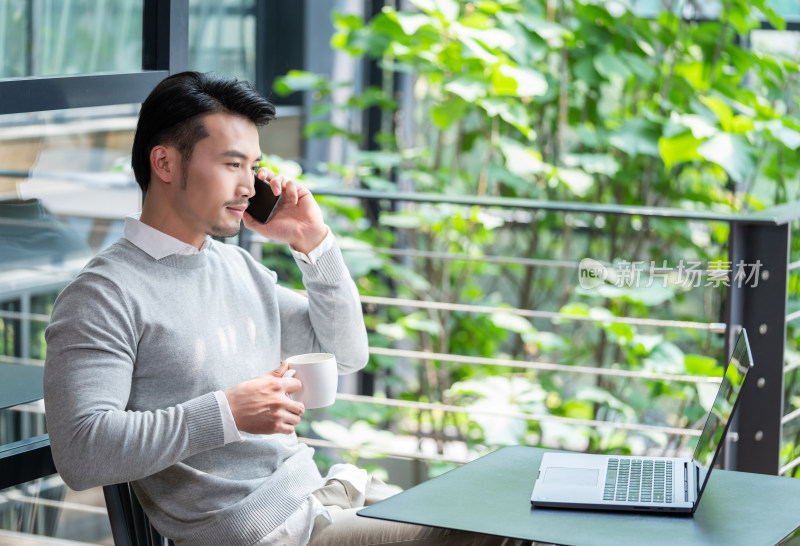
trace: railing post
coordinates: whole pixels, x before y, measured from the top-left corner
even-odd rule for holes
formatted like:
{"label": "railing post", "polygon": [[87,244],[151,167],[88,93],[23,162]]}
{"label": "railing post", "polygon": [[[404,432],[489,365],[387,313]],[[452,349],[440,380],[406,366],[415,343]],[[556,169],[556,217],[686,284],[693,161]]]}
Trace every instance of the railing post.
{"label": "railing post", "polygon": [[740,325],[747,329],[754,361],[753,376],[743,390],[731,430],[738,433],[738,439],[728,444],[725,467],[735,470],[777,475],[780,463],[784,389],[783,385],[784,351],[786,340],[787,287],[791,222],[779,225],[756,223],[732,222],[729,243],[731,273],[727,302],[728,335],[726,339],[726,355],[730,353]]}

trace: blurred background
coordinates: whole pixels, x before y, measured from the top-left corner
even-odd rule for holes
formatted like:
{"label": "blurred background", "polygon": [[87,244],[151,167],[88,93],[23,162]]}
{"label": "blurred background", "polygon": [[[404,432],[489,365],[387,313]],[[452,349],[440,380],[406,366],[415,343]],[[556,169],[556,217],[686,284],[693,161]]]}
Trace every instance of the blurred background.
{"label": "blurred background", "polygon": [[[93,255],[122,236],[124,217],[139,210],[141,197],[129,164],[139,103],[161,76],[186,69],[215,72],[247,80],[277,105],[278,118],[260,131],[262,151],[272,168],[302,181],[317,195],[359,287],[369,332],[371,358],[365,372],[342,378],[337,404],[308,412],[297,434],[316,449],[320,467],[348,460],[405,489],[506,444],[625,454],[690,454],[726,363],[731,340],[746,326],[763,372],[728,442],[726,468],[800,476],[800,353],[797,219],[800,215],[798,66],[800,5],[790,0],[296,0],[0,0],[0,364],[42,367],[46,349],[43,336],[56,295]],[[54,475],[0,490],[0,544],[113,544],[101,490],[73,492]],[[0,445],[47,434],[42,401],[0,410]],[[303,287],[288,249],[246,231],[226,242],[245,247],[290,286]]]}

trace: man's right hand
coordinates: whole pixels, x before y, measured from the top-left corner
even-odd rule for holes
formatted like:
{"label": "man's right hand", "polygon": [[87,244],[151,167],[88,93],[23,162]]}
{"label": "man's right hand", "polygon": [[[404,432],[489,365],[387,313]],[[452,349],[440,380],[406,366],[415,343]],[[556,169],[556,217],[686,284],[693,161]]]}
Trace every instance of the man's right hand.
{"label": "man's right hand", "polygon": [[277,369],[272,372],[244,382],[224,391],[237,427],[239,431],[257,434],[290,434],[294,432],[294,427],[300,423],[300,417],[305,411],[304,405],[289,398],[288,395],[298,391],[301,387],[301,382],[294,377],[286,378],[282,377],[288,369],[288,364],[284,361]]}

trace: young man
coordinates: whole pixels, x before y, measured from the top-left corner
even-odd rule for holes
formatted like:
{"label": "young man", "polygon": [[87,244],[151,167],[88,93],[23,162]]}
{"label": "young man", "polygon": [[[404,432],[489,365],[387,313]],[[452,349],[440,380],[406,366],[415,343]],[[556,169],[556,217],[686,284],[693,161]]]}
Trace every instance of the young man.
{"label": "young man", "polygon": [[[340,373],[356,372],[368,361],[367,340],[357,291],[314,197],[301,185],[263,169],[258,172],[283,199],[268,224],[256,224],[245,211],[254,190],[253,172],[261,156],[257,128],[274,118],[275,108],[244,82],[189,72],[174,75],[161,82],[142,105],[133,147],[133,171],[145,195],[141,215],[126,219],[125,237],[97,255],[57,299],[46,334],[45,403],[53,456],[64,482],[76,489],[128,481],[157,529],[180,545],[326,544],[383,544],[420,539],[445,544],[458,536],[439,530],[357,518],[353,508],[388,495],[384,487],[353,466],[340,465],[323,479],[314,463],[312,449],[298,442],[294,430],[305,409],[287,396],[301,388],[298,379],[284,377],[286,356],[309,352],[334,352]],[[276,276],[238,247],[213,241],[208,235],[230,237],[238,232],[242,223],[268,238],[289,244],[303,276],[307,299],[276,284]],[[458,544],[500,543],[489,537],[459,535]]]}

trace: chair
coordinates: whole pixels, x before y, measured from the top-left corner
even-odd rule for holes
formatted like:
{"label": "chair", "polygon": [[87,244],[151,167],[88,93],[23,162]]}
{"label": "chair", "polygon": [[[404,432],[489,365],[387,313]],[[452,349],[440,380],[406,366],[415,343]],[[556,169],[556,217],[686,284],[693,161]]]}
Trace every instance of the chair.
{"label": "chair", "polygon": [[128,483],[103,486],[104,495],[115,546],[174,546],[172,541],[160,535],[150,523],[132,489]]}

